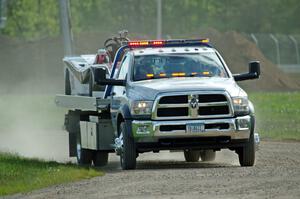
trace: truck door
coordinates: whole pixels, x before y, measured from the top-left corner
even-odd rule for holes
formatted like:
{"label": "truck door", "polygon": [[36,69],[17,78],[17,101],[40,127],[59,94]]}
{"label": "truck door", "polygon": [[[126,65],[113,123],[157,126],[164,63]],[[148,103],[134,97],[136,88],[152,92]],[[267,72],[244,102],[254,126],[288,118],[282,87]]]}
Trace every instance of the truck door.
{"label": "truck door", "polygon": [[[126,103],[126,87],[122,86],[113,86],[111,94],[111,117],[113,121],[112,122],[114,126],[115,130],[116,129],[116,125],[117,115],[118,111],[123,104]],[[127,54],[124,58],[121,64],[118,74],[116,78],[117,79],[123,80],[127,78],[127,75],[130,62],[130,56]]]}

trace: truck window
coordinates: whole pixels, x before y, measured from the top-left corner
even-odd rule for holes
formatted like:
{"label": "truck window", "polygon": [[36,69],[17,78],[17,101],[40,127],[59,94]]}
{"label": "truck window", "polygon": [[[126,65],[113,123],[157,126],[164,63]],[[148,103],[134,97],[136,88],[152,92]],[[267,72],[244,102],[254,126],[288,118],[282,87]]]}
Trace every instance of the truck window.
{"label": "truck window", "polygon": [[123,61],[121,65],[120,70],[118,76],[117,80],[118,79],[125,79],[127,74],[130,60],[130,57],[128,56],[126,56]]}
{"label": "truck window", "polygon": [[224,67],[215,52],[205,52],[203,53],[175,54],[144,55],[134,57],[133,81],[137,81],[151,79],[163,78],[182,77],[217,77],[224,78],[228,77]]}

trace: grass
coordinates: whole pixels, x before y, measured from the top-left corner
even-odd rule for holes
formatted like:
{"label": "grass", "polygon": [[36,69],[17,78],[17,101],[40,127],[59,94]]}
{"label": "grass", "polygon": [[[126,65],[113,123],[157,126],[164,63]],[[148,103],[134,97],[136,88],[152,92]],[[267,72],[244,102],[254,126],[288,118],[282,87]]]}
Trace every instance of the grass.
{"label": "grass", "polygon": [[273,93],[253,93],[249,94],[249,99],[253,102],[255,107],[256,115],[257,128],[262,138],[266,138],[279,140],[288,139],[296,140],[300,140],[300,92],[283,92],[281,93],[275,92]]}
{"label": "grass", "polygon": [[28,192],[35,189],[39,189],[45,187],[57,184],[71,182],[83,179],[88,179],[97,176],[103,175],[102,172],[95,169],[81,167],[70,164],[62,164],[54,162],[47,162],[39,160],[22,158],[16,155],[6,154],[0,154],[0,196],[17,193],[24,192]]}

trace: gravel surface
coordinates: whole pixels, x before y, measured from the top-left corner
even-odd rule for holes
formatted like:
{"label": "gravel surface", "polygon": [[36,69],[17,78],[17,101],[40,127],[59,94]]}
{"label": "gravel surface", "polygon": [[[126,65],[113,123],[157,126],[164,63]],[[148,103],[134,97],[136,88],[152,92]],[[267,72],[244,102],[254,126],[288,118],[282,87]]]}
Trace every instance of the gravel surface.
{"label": "gravel surface", "polygon": [[118,157],[111,155],[109,164],[103,169],[106,173],[104,177],[99,177],[74,183],[55,186],[25,194],[20,194],[7,197],[8,198],[31,198],[29,199],[41,198],[115,198],[218,198],[300,198],[300,142],[281,142],[263,141],[257,154],[256,166],[247,168],[239,167],[237,155],[231,151],[225,150],[218,152],[216,161],[209,163],[202,162],[196,163],[184,163],[183,152],[172,152],[148,153],[139,155],[137,169],[132,171],[122,171],[120,168]]}

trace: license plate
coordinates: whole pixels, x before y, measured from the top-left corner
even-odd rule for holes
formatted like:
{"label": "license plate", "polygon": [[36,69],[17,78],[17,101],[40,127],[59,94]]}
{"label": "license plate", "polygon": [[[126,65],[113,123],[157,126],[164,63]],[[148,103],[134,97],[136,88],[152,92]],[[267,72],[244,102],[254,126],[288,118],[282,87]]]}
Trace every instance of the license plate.
{"label": "license plate", "polygon": [[205,132],[205,127],[203,123],[189,123],[191,124],[187,124],[186,127],[186,132],[189,133],[200,133]]}

